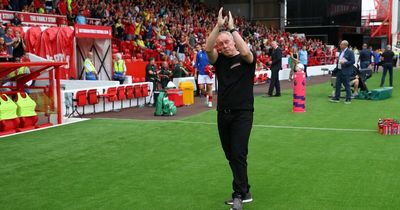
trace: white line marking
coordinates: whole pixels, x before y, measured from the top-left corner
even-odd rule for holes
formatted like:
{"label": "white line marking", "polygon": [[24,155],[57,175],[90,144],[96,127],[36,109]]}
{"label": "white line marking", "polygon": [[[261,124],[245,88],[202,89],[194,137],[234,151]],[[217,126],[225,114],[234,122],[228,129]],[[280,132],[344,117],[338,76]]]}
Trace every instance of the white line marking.
{"label": "white line marking", "polygon": [[[254,124],[253,123],[253,128],[268,128],[289,129],[310,130],[332,131],[356,132],[377,132],[377,130],[371,129],[356,129],[336,128],[311,127],[291,126],[270,125]],[[154,122],[163,122],[170,123],[172,122],[186,124],[193,124],[208,125],[212,125],[216,126],[217,124],[218,123],[208,122],[197,122],[178,120],[147,120],[127,119],[121,119],[124,120],[130,120],[140,122],[147,122],[145,121]],[[109,118],[95,118],[98,119],[111,119]]]}
{"label": "white line marking", "polygon": [[91,120],[88,118],[83,118],[81,119],[72,121],[63,123],[64,124],[58,124],[46,127],[33,129],[31,130],[20,132],[18,132],[1,136],[0,137],[0,138],[11,137],[9,136],[14,136],[22,134],[31,133],[29,132],[34,132],[38,131],[52,128],[57,127],[63,126],[65,125],[72,124],[85,121],[87,120]]}

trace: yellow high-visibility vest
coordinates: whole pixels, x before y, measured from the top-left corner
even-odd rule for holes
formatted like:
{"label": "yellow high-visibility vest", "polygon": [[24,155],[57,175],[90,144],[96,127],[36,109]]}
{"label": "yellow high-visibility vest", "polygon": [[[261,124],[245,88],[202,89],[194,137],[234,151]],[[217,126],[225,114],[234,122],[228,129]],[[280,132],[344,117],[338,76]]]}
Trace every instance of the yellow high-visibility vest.
{"label": "yellow high-visibility vest", "polygon": [[120,59],[122,60],[116,61],[114,63],[114,72],[119,74],[123,74],[124,72],[124,60]]}
{"label": "yellow high-visibility vest", "polygon": [[37,114],[35,111],[36,106],[36,102],[30,98],[28,94],[25,93],[25,98],[19,93],[17,93],[17,101],[15,102],[17,106],[17,115],[20,117],[25,117],[36,116]]}
{"label": "yellow high-visibility vest", "polygon": [[14,119],[18,117],[17,114],[17,106],[14,101],[9,98],[6,94],[2,94],[1,96],[0,94],[0,120],[3,120]]}
{"label": "yellow high-visibility vest", "polygon": [[28,67],[24,66],[22,67],[20,67],[17,72],[17,74],[15,72],[15,71],[12,72],[8,74],[8,78],[11,78],[17,76],[15,75],[20,75],[27,73]]}

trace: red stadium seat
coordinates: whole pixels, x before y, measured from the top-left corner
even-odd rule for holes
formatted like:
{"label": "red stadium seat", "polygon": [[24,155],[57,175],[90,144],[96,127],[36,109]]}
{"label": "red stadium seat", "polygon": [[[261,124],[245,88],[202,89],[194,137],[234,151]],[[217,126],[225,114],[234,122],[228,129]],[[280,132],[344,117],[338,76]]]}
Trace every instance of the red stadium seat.
{"label": "red stadium seat", "polygon": [[142,84],[141,87],[142,93],[142,97],[146,97],[149,96],[149,89],[148,84]]}
{"label": "red stadium seat", "polygon": [[[87,90],[80,90],[82,91],[77,91],[75,94],[75,98],[73,93],[73,102],[75,102],[73,106],[73,112],[67,117],[70,117],[74,115],[76,112],[81,119],[83,114],[84,114],[85,106],[88,104],[87,99]],[[82,114],[78,111],[78,107],[82,107]]]}
{"label": "red stadium seat", "polygon": [[121,86],[117,87],[117,97],[119,101],[120,99],[121,103],[121,110],[123,107],[123,100],[124,100],[126,95],[125,91],[125,87],[124,86]]}
{"label": "red stadium seat", "polygon": [[139,106],[139,98],[143,97],[142,96],[142,92],[141,85],[137,84],[139,85],[134,85],[134,95],[137,100],[137,106]]}
{"label": "red stadium seat", "polygon": [[141,86],[142,96],[143,98],[144,96],[145,104],[147,104],[146,99],[147,96],[149,96],[149,87],[147,83],[146,84],[142,84]]}
{"label": "red stadium seat", "polygon": [[131,106],[131,102],[134,97],[135,97],[134,94],[134,86],[132,85],[128,85],[130,86],[126,86],[125,91],[126,95],[126,99],[129,99],[130,103],[130,108]]}
{"label": "red stadium seat", "polygon": [[91,89],[89,90],[88,91],[88,103],[89,105],[93,105],[93,113],[96,113],[95,107],[97,103],[98,105],[98,100],[97,89]]}
{"label": "red stadium seat", "polygon": [[134,85],[134,96],[135,98],[139,98],[143,96],[142,94],[142,90],[140,85]]}
{"label": "red stadium seat", "polygon": [[133,83],[139,83],[140,82],[140,78],[135,77],[134,79],[133,77]]}
{"label": "red stadium seat", "polygon": [[103,94],[99,94],[98,96],[103,98],[103,111],[105,111],[105,102],[107,98],[108,102],[112,102],[112,110],[114,110],[114,100],[115,102],[118,98],[117,97],[117,88],[115,87],[110,87],[108,88],[106,89],[108,90],[103,90]]}

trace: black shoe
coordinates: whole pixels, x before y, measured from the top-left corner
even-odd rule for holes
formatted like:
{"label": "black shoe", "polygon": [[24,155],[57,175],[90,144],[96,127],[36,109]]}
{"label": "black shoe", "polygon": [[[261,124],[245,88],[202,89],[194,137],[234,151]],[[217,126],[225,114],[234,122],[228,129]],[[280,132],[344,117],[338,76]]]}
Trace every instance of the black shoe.
{"label": "black shoe", "polygon": [[[251,193],[249,192],[250,193],[246,193],[246,195],[244,199],[243,198],[242,203],[248,203],[253,201]],[[235,199],[230,199],[224,202],[226,205],[232,205],[234,200]]]}
{"label": "black shoe", "polygon": [[351,99],[346,99],[344,103],[347,104],[351,104]]}
{"label": "black shoe", "polygon": [[234,198],[233,200],[233,204],[231,206],[231,210],[243,210],[243,204],[242,199],[238,198]]}
{"label": "black shoe", "polygon": [[282,96],[280,95],[282,94],[276,94],[273,96],[278,97]]}

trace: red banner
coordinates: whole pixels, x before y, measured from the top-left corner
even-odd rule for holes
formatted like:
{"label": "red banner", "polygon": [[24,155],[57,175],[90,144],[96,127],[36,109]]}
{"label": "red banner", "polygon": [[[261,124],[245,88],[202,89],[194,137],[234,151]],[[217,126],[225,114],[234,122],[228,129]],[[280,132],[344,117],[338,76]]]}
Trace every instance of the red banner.
{"label": "red banner", "polygon": [[99,26],[87,25],[75,24],[75,36],[79,38],[100,38],[111,39],[112,37],[112,28],[108,26]]}
{"label": "red banner", "polygon": [[[33,25],[48,26],[52,26],[65,25],[67,24],[67,20],[66,16],[54,15],[43,14],[29,13],[21,12],[17,12],[21,21],[23,25]],[[4,23],[5,22],[10,22],[14,17],[14,13],[16,13],[12,11],[0,10],[0,19],[2,19]]]}

